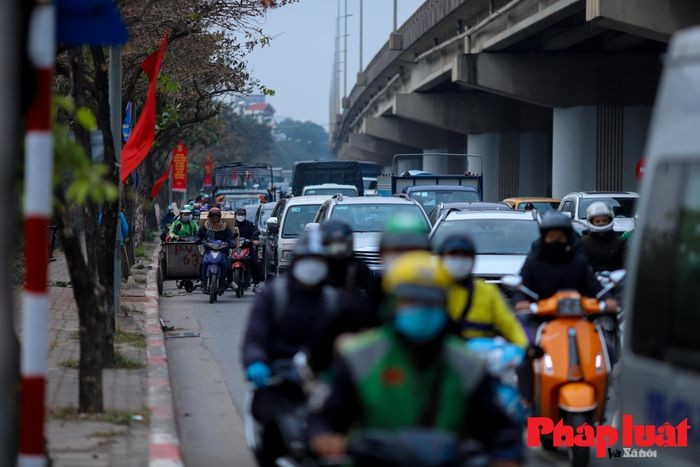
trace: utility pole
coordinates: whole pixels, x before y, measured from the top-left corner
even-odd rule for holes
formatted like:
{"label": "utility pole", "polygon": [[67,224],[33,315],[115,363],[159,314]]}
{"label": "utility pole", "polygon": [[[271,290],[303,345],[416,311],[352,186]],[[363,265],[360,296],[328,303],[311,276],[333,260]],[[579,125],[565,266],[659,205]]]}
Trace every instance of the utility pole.
{"label": "utility pole", "polygon": [[347,97],[347,53],[348,49],[347,45],[348,37],[348,7],[347,0],[344,0],[344,46],[343,71],[344,75],[343,80],[344,85],[343,90],[343,98]]}
{"label": "utility pole", "polygon": [[359,0],[359,72],[362,73],[363,71],[363,0]]}
{"label": "utility pole", "polygon": [[[119,167],[121,167],[122,132],[122,118],[121,99],[122,77],[122,66],[121,62],[122,52],[121,46],[117,45],[110,46],[109,61],[109,93],[110,115],[110,123],[114,144],[115,158]],[[117,201],[117,225],[115,238],[114,261],[114,311],[109,319],[115,319],[116,314],[120,308],[121,266],[121,243],[124,239],[120,239],[121,231],[121,190],[122,184],[118,183],[119,195]],[[121,168],[119,170],[119,180],[121,180]]]}
{"label": "utility pole", "polygon": [[397,6],[398,0],[394,0],[393,5],[393,32],[395,33],[397,32],[398,22]]}

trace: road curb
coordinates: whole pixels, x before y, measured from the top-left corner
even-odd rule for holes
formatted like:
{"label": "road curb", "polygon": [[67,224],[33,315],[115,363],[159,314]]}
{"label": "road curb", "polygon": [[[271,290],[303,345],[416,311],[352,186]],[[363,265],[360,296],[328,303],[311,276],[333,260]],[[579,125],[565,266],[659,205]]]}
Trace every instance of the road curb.
{"label": "road curb", "polygon": [[148,373],[148,404],[150,417],[149,467],[184,467],[180,447],[180,441],[177,429],[171,383],[165,346],[165,337],[161,327],[159,305],[160,298],[158,294],[156,272],[157,274],[159,248],[157,247],[151,256],[151,268],[148,272],[145,293],[147,299],[145,308],[146,322]]}

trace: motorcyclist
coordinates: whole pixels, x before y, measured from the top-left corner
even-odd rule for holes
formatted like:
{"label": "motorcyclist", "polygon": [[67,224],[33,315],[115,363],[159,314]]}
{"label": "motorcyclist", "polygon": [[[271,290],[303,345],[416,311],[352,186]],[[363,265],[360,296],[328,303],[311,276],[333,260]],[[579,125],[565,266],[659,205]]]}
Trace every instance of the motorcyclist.
{"label": "motorcyclist", "polygon": [[389,269],[392,262],[404,253],[417,250],[430,251],[430,243],[427,233],[427,227],[424,221],[420,217],[402,214],[397,214],[388,220],[384,230],[380,244],[380,253],[382,262],[385,270]]}
{"label": "motorcyclist", "polygon": [[465,234],[454,234],[447,237],[438,247],[438,252],[444,266],[456,282],[456,286],[450,290],[449,311],[459,336],[466,338],[502,335],[506,340],[525,348],[528,344],[528,338],[520,323],[509,308],[500,292],[496,286],[473,278],[472,273],[476,252],[475,243]]}
{"label": "motorcyclist", "polygon": [[260,234],[259,230],[254,223],[247,220],[247,212],[245,208],[237,208],[235,211],[235,216],[236,224],[240,237],[248,239],[253,242],[253,247],[250,254],[246,260],[246,268],[249,273],[253,283],[253,292],[257,292],[258,286],[260,279],[260,275],[257,262],[257,249],[259,246],[259,238]]}
{"label": "motorcyclist", "polygon": [[196,237],[199,230],[199,224],[193,220],[193,208],[189,205],[184,205],[181,209],[179,218],[172,223],[170,229],[170,241],[179,241],[181,238]]}
{"label": "motorcyclist", "polygon": [[372,274],[366,263],[354,255],[354,242],[352,228],[347,224],[338,220],[328,220],[320,225],[320,230],[324,247],[325,247],[329,264],[329,276],[327,281],[329,285],[342,289],[349,293],[359,292],[365,295],[372,295],[377,298],[376,293],[380,286],[379,282]]}
{"label": "motorcyclist", "polygon": [[243,363],[247,377],[256,388],[252,404],[252,415],[263,425],[263,465],[274,465],[274,460],[284,453],[283,445],[275,428],[276,414],[287,400],[303,400],[304,394],[298,386],[290,383],[268,386],[275,361],[291,359],[297,352],[308,351],[330,317],[338,311],[340,305],[339,292],[324,283],[328,276],[328,268],[319,231],[305,231],[295,245],[290,273],[277,278],[256,297],[251,311],[242,349]]}
{"label": "motorcyclist", "polygon": [[[207,242],[211,242],[215,240],[219,240],[227,244],[229,247],[222,251],[226,256],[233,241],[233,232],[221,218],[221,212],[219,208],[213,207],[208,212],[207,219],[197,232],[197,238],[199,243]],[[208,266],[205,253],[202,261],[199,287],[206,283],[206,273]],[[229,287],[234,287],[229,278],[229,268],[228,261],[223,261],[223,266],[226,270],[226,275]]]}
{"label": "motorcyclist", "polygon": [[[585,251],[573,229],[570,219],[561,213],[555,212],[547,212],[540,221],[540,229],[541,237],[533,243],[531,250],[521,270],[522,284],[543,299],[548,298],[561,290],[570,289],[576,290],[584,296],[593,297],[603,288],[596,278],[586,256]],[[523,294],[517,291],[515,298],[517,310],[526,310],[529,306],[529,299]]]}
{"label": "motorcyclist", "polygon": [[588,227],[587,231],[582,237],[582,241],[589,261],[595,273],[596,272],[617,270],[624,268],[625,250],[625,240],[622,239],[619,234],[613,231],[613,224],[614,214],[611,208],[605,202],[594,202],[586,210]]}
{"label": "motorcyclist", "polygon": [[[329,390],[324,401],[314,408],[309,421],[310,445],[321,458],[342,456],[346,453],[349,433],[375,429],[392,431],[418,427],[449,432],[481,441],[501,465],[520,465],[522,450],[521,432],[496,402],[491,377],[487,375],[483,363],[465,350],[463,342],[449,332],[449,319],[447,309],[448,288],[452,285],[452,279],[436,257],[427,252],[415,251],[398,257],[384,274],[383,285],[386,299],[383,304],[390,318],[384,326],[354,336],[341,338],[337,345],[338,355]],[[496,446],[505,450],[498,453]]]}

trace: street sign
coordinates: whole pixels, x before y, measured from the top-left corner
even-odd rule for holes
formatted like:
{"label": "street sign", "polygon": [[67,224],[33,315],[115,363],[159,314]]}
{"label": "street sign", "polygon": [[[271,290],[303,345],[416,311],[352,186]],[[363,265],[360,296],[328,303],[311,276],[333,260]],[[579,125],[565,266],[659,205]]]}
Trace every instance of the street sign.
{"label": "street sign", "polygon": [[173,180],[172,191],[177,192],[187,192],[187,148],[183,142],[179,142],[176,147],[173,154]]}
{"label": "street sign", "polygon": [[119,45],[128,42],[128,32],[116,6],[112,0],[56,0],[57,43],[67,45]]}
{"label": "street sign", "polygon": [[213,184],[213,163],[210,154],[205,163],[205,171],[203,181],[203,188],[212,188]]}

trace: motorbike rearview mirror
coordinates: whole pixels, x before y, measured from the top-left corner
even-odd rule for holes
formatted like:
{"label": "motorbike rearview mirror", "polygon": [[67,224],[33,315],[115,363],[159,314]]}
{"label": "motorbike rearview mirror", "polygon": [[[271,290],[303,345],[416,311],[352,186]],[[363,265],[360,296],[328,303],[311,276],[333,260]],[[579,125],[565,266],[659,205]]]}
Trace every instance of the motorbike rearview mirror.
{"label": "motorbike rearview mirror", "polygon": [[320,225],[319,223],[311,222],[312,223],[307,223],[305,226],[305,231],[317,231],[320,229]]}
{"label": "motorbike rearview mirror", "polygon": [[509,275],[502,277],[501,282],[505,287],[512,289],[518,289],[522,284],[522,277],[518,275]]}
{"label": "motorbike rearview mirror", "polygon": [[613,283],[618,284],[622,282],[626,276],[626,270],[622,269],[618,270],[617,270],[610,273],[610,279]]}

